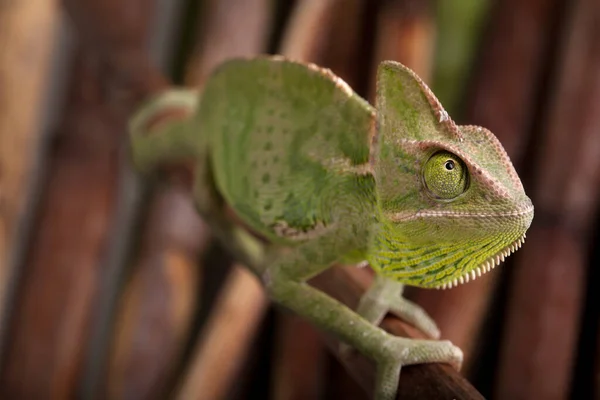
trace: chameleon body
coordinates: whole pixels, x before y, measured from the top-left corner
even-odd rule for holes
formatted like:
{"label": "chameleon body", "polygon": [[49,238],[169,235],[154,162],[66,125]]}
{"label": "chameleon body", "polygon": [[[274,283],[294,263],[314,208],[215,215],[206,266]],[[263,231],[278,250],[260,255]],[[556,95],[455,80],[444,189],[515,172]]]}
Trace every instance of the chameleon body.
{"label": "chameleon body", "polygon": [[[192,160],[196,167],[194,197],[199,211],[225,245],[260,276],[271,299],[337,335],[345,343],[377,361],[376,399],[394,398],[402,365],[426,362],[448,362],[460,367],[462,352],[448,341],[438,341],[439,329],[423,310],[401,296],[404,284],[428,288],[449,288],[474,279],[491,269],[521,245],[533,217],[533,207],[503,147],[492,133],[481,127],[455,125],[428,87],[409,69],[396,62],[386,61],[378,67],[376,107],[371,106],[329,70],[274,56],[229,60],[216,69],[200,92],[175,89],[158,96],[140,109],[131,122],[132,160],[144,172],[166,162]],[[337,262],[358,264],[368,262],[378,276],[354,312],[303,282]],[[432,341],[394,337],[377,326],[387,311],[400,316],[432,336]],[[269,240],[265,245],[226,217],[225,207],[231,208],[251,229]],[[156,122],[158,117],[170,111],[183,110],[187,116]]]}

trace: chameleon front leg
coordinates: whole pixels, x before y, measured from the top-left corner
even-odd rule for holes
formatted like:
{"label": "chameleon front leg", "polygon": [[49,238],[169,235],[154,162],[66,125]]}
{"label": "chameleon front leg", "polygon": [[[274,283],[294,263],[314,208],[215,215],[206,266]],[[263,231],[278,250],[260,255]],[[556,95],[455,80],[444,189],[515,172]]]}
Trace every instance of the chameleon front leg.
{"label": "chameleon front leg", "polygon": [[272,258],[263,275],[265,286],[271,298],[277,303],[304,317],[320,328],[334,334],[337,338],[376,362],[377,368],[375,398],[379,400],[394,399],[402,366],[421,363],[448,362],[459,368],[462,361],[462,351],[447,341],[410,339],[391,335],[336,300],[307,284],[306,280],[331,266],[331,260],[321,253],[321,249],[332,249],[331,244],[338,243],[341,232],[335,232],[329,237],[318,238],[288,252],[283,252]]}
{"label": "chameleon front leg", "polygon": [[435,322],[422,307],[402,297],[404,286],[403,284],[384,277],[380,275],[376,275],[372,285],[361,298],[356,312],[375,325],[379,325],[387,313],[390,312],[423,332],[430,337],[436,339],[440,338],[440,331]]}

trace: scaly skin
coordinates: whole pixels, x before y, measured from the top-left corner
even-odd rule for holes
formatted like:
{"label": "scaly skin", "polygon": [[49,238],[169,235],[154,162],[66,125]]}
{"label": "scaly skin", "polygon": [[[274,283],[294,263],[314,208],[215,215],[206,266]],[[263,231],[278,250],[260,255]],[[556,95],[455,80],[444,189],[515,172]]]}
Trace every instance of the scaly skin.
{"label": "scaly skin", "polygon": [[[472,280],[491,269],[520,246],[533,217],[533,207],[505,151],[492,133],[481,127],[455,125],[429,89],[413,72],[396,62],[383,62],[378,71],[376,110],[328,70],[275,57],[231,60],[218,67],[206,84],[201,95],[191,90],[175,90],[159,95],[139,110],[130,123],[133,161],[141,171],[149,171],[164,162],[194,161],[196,167],[194,197],[198,210],[231,252],[260,276],[271,299],[336,335],[339,339],[377,362],[376,399],[394,399],[402,365],[446,361],[460,368],[463,353],[448,341],[407,339],[391,335],[377,327],[386,312],[392,312],[437,339],[440,331],[423,309],[401,297],[404,285],[447,288]],[[367,261],[378,275],[355,312],[304,282],[337,262],[358,264]],[[270,240],[266,246],[224,216],[227,205],[252,229]]]}

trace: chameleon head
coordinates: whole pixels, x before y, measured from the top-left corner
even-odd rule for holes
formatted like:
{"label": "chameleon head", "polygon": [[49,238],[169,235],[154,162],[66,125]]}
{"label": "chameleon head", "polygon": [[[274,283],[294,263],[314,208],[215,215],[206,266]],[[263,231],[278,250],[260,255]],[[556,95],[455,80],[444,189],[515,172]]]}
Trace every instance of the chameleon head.
{"label": "chameleon head", "polygon": [[489,271],[521,246],[533,217],[533,206],[506,152],[496,137],[487,129],[475,126],[458,126],[451,120],[428,88],[409,70],[393,63],[391,71],[380,71],[379,85],[395,84],[395,90],[380,90],[378,94],[379,127],[377,135],[377,150],[372,159],[376,175],[380,217],[382,228],[375,242],[374,259],[375,268],[385,275],[414,286],[448,288],[474,279]]}

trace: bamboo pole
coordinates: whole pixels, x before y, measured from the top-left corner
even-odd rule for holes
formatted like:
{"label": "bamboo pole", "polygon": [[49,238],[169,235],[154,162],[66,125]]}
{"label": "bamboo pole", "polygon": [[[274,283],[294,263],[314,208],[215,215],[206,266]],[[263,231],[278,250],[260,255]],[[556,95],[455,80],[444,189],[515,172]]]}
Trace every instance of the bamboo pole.
{"label": "bamboo pole", "polygon": [[115,172],[117,188],[108,242],[100,258],[102,273],[97,284],[98,295],[94,300],[93,308],[89,312],[94,316],[87,347],[84,351],[86,361],[78,395],[90,399],[106,394],[105,373],[109,345],[117,304],[122,291],[123,278],[135,226],[141,210],[140,201],[141,196],[140,185],[127,160],[128,155],[126,146],[122,146],[126,133],[126,124],[129,114],[150,95],[164,89],[167,83],[158,70],[149,61],[148,37],[152,26],[154,9],[153,4],[145,0],[123,2],[90,0],[83,1],[65,0],[64,4],[74,26],[83,48],[98,57],[99,71],[98,78],[102,96],[101,104],[106,110],[106,118],[112,119],[114,124],[112,131],[118,135],[115,139],[119,146],[118,157],[114,157],[113,164],[120,167]]}
{"label": "bamboo pole", "polygon": [[195,352],[192,363],[186,373],[183,384],[177,391],[177,398],[182,400],[203,399],[224,399],[231,389],[235,374],[239,371],[245,355],[248,351],[258,327],[257,321],[261,321],[268,303],[261,286],[256,277],[243,267],[237,266],[231,273],[222,289],[213,309],[210,318],[205,327],[204,335]]}
{"label": "bamboo pole", "polygon": [[0,357],[3,357],[13,292],[16,287],[19,267],[23,258],[35,201],[32,195],[37,184],[37,168],[41,163],[38,156],[41,148],[42,132],[40,121],[42,97],[46,90],[51,51],[55,44],[54,30],[58,12],[56,1],[21,0],[21,1],[4,2],[0,8]]}
{"label": "bamboo pole", "polygon": [[591,239],[600,201],[600,141],[597,136],[600,125],[600,43],[597,39],[600,20],[600,3],[592,0],[582,0],[570,4],[569,12],[563,14],[565,30],[558,48],[558,64],[555,82],[543,115],[543,134],[537,142],[537,158],[532,195],[536,210],[536,218],[521,255],[517,259],[514,276],[508,299],[508,318],[504,329],[496,394],[498,398],[529,398],[568,399],[579,334],[582,305],[589,258],[587,250]]}
{"label": "bamboo pole", "polygon": [[290,59],[313,62],[321,66],[329,68],[348,83],[351,87],[355,87],[359,81],[360,59],[365,56],[361,52],[361,39],[364,34],[363,14],[372,6],[366,0],[299,0],[296,4],[290,17],[281,41],[279,52]]}
{"label": "bamboo pole", "polygon": [[119,128],[103,105],[98,63],[94,56],[80,54],[72,77],[70,98],[61,128],[51,152],[47,185],[41,205],[38,228],[29,247],[30,251],[15,309],[11,338],[1,385],[4,398],[74,397],[80,382],[86,347],[88,340],[94,299],[99,295],[98,284],[103,274],[100,255],[105,251],[116,195],[117,160],[118,150],[115,132]]}
{"label": "bamboo pole", "polygon": [[203,225],[190,201],[189,184],[171,179],[170,185],[157,192],[151,201],[146,225],[142,233],[142,246],[121,300],[112,340],[111,357],[109,361],[107,389],[109,398],[133,397],[138,398],[149,398],[165,395],[176,376],[183,351],[188,340],[192,323],[198,310],[197,303],[200,280],[198,257],[205,252],[210,240],[208,228]]}
{"label": "bamboo pole", "polygon": [[377,16],[375,47],[374,57],[371,70],[371,83],[369,87],[369,99],[373,103],[375,99],[376,85],[376,69],[380,62],[387,60],[392,60],[400,62],[412,69],[426,82],[430,81],[433,65],[433,59],[436,34],[436,29],[433,17],[431,1],[411,0],[389,0],[383,1]]}
{"label": "bamboo pole", "polygon": [[438,32],[436,43],[434,67],[431,87],[434,92],[448,113],[457,117],[461,116],[467,87],[470,80],[469,75],[473,72],[474,61],[477,57],[482,35],[487,22],[491,20],[490,10],[492,1],[488,0],[440,0],[436,2],[435,21]]}

